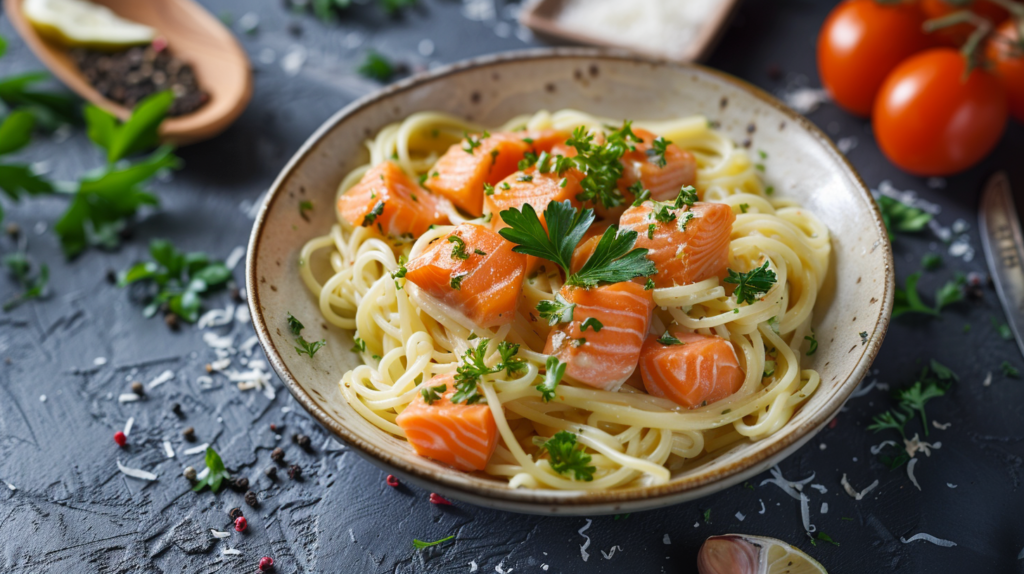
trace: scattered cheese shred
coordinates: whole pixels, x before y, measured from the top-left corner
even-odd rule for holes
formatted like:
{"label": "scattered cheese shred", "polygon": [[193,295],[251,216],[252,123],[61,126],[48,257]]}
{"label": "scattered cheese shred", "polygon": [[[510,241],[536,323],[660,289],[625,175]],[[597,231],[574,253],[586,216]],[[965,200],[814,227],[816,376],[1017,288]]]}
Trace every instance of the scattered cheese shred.
{"label": "scattered cheese shred", "polygon": [[901,537],[900,540],[905,544],[919,540],[923,540],[942,547],[954,547],[958,545],[951,541],[938,538],[926,533],[919,533],[907,538]]}
{"label": "scattered cheese shred", "polygon": [[828,503],[826,502],[822,502],[820,510],[821,515],[822,514],[827,514],[828,512]]}
{"label": "scattered cheese shred", "polygon": [[235,306],[229,303],[225,309],[213,309],[203,314],[197,321],[197,326],[201,329],[224,326],[232,322],[234,318]]}
{"label": "scattered cheese shred", "polygon": [[125,403],[138,401],[141,399],[140,395],[133,393],[124,393],[119,395],[118,400],[119,403]]}
{"label": "scattered cheese shred", "polygon": [[946,423],[941,425],[938,421],[934,420],[933,419],[932,423],[934,427],[940,430],[945,430],[949,428],[952,424],[951,422]]}
{"label": "scattered cheese shred", "polygon": [[126,422],[123,432],[126,438],[129,436],[134,424],[134,417],[130,417]]}
{"label": "scattered cheese shred", "polygon": [[887,446],[895,446],[898,444],[892,440],[887,440],[871,447],[870,451],[872,455],[877,455],[881,450]]}
{"label": "scattered cheese shred", "polygon": [[668,533],[666,533],[663,538],[663,544],[667,545],[671,545],[671,541],[670,537]]}
{"label": "scattered cheese shred", "polygon": [[225,266],[228,268],[233,270],[242,259],[245,255],[245,248],[241,246],[236,246],[230,253],[225,260]]}
{"label": "scattered cheese shred", "polygon": [[919,459],[913,458],[908,462],[907,467],[907,473],[909,478],[916,488],[920,491],[922,490],[914,474],[914,469]]}
{"label": "scattered cheese shred", "polygon": [[242,553],[238,549],[228,548],[227,548],[222,550],[222,554],[225,555],[241,555]]}
{"label": "scattered cheese shred", "polygon": [[741,513],[740,511],[736,512],[735,517],[741,522],[747,517]]}
{"label": "scattered cheese shred", "polygon": [[173,379],[175,375],[173,371],[169,370],[165,370],[165,371],[148,383],[148,389],[152,390],[158,386]]}
{"label": "scattered cheese shred", "polygon": [[849,482],[845,473],[844,473],[841,480],[841,483],[847,493],[856,500],[861,500],[871,491],[878,486],[879,482],[877,479],[862,491],[855,490]]}
{"label": "scattered cheese shred", "polygon": [[580,546],[581,555],[584,562],[588,560],[590,555],[587,550],[591,543],[590,537],[584,534],[585,531],[591,527],[592,521],[591,519],[587,519],[587,523],[582,528],[578,530],[579,535],[580,535],[586,539],[585,543]]}
{"label": "scattered cheese shred", "polygon": [[136,478],[149,481],[153,481],[157,479],[157,475],[140,469],[131,468],[124,466],[118,459],[116,463],[119,470],[126,475]]}
{"label": "scattered cheese shred", "polygon": [[225,531],[218,531],[214,529],[209,530],[213,536],[218,539],[222,539],[230,537],[232,533]]}
{"label": "scattered cheese shred", "polygon": [[209,443],[204,443],[198,446],[182,451],[182,454],[187,455],[192,455],[201,453],[205,453],[206,449],[210,446]]}
{"label": "scattered cheese shred", "polygon": [[165,453],[168,458],[174,458],[175,453],[171,444],[168,440],[163,441],[163,445]]}

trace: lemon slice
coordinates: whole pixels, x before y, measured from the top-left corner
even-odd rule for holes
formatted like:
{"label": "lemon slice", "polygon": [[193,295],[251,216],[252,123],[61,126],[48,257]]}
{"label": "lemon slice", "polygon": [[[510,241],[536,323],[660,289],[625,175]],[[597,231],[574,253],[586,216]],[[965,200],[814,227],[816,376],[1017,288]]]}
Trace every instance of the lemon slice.
{"label": "lemon slice", "polygon": [[111,51],[152,42],[156,32],[153,28],[121,18],[107,8],[84,0],[24,0],[23,11],[26,17],[41,36],[65,46]]}
{"label": "lemon slice", "polygon": [[709,537],[702,546],[698,555],[698,569],[701,574],[827,574],[825,567],[800,550],[782,541],[773,538],[735,534]]}

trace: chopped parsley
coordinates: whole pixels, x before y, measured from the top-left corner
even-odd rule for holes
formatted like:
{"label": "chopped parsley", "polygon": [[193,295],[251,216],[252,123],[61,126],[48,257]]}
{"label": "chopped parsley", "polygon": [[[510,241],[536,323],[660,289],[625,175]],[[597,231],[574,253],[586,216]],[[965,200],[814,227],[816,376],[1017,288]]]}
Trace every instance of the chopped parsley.
{"label": "chopped parsley", "polygon": [[708,509],[703,512],[703,519],[706,524],[711,524],[711,509]]}
{"label": "chopped parsley", "polygon": [[467,260],[470,255],[466,250],[466,245],[463,239],[456,235],[448,235],[447,241],[454,244],[451,254],[451,259]]}
{"label": "chopped parsley", "polygon": [[942,256],[936,253],[927,253],[922,259],[922,267],[927,270],[935,270],[941,267],[943,263],[943,259]]}
{"label": "chopped parsley", "polygon": [[869,335],[866,331],[863,331],[859,333],[859,335],[863,346],[868,341]]}
{"label": "chopped parsley", "polygon": [[477,136],[472,135],[467,132],[464,132],[464,138],[466,141],[462,148],[466,153],[472,155],[475,149],[479,148],[482,144],[482,140],[491,136],[486,130],[481,135]]}
{"label": "chopped parsley", "polygon": [[620,159],[628,151],[635,149],[635,144],[643,141],[631,131],[631,122],[627,120],[620,129],[606,133],[604,144],[596,144],[593,137],[584,126],[577,127],[566,144],[576,149],[578,155],[555,164],[560,173],[572,165],[585,175],[580,183],[583,190],[577,197],[580,201],[596,203],[606,208],[616,207],[623,202],[623,196],[616,186],[624,171],[624,167]]}
{"label": "chopped parsley", "polygon": [[[357,334],[353,339],[353,346],[350,350],[353,352],[366,353],[366,343]],[[303,327],[301,323],[300,323],[289,313],[288,318],[288,322],[293,335],[298,335]]]}
{"label": "chopped parsley", "polygon": [[385,207],[385,202],[382,200],[378,200],[372,209],[365,215],[361,225],[364,227],[369,227],[382,215]]}
{"label": "chopped parsley", "polygon": [[431,405],[436,401],[441,400],[441,393],[445,392],[448,385],[442,384],[433,387],[427,386],[421,388],[420,392],[426,404]]}
{"label": "chopped parsley", "polygon": [[395,272],[391,273],[391,277],[395,280],[396,289],[402,289],[402,286],[398,284],[398,279],[406,278],[405,277],[408,271],[405,264],[409,261],[404,254],[399,256],[398,263],[399,267]]}
{"label": "chopped parsley", "polygon": [[568,364],[560,361],[557,357],[552,356],[547,359],[545,367],[545,378],[543,382],[535,387],[541,394],[544,402],[549,402],[555,398],[555,391],[564,374]]}
{"label": "chopped parsley", "polygon": [[484,191],[486,196],[493,196],[495,192],[495,188],[494,185],[488,183],[484,183]]}
{"label": "chopped parsley", "polygon": [[811,335],[803,337],[805,338],[803,339],[809,341],[810,345],[807,352],[806,351],[806,356],[810,356],[814,355],[817,350],[818,346],[818,342],[815,335],[812,330]]}
{"label": "chopped parsley", "polygon": [[677,217],[675,213],[673,213],[667,205],[662,205],[658,210],[651,212],[655,220],[661,223],[668,223],[675,220]]}
{"label": "chopped parsley", "polygon": [[655,284],[652,278],[647,278],[646,282],[645,283],[644,289],[649,291],[655,289]]}
{"label": "chopped parsley", "polygon": [[768,268],[769,261],[767,259],[763,265],[745,273],[738,273],[732,269],[728,269],[728,275],[723,282],[737,285],[734,292],[738,304],[748,303],[752,304],[762,295],[768,292],[777,280],[776,273]]}
{"label": "chopped parsley", "polygon": [[450,536],[431,542],[426,542],[416,539],[413,540],[413,544],[414,548],[418,549],[422,549],[433,546],[438,545],[453,539],[456,535],[450,535]]}
{"label": "chopped parsley", "polygon": [[306,213],[313,210],[313,206],[312,201],[304,200],[299,203],[299,213],[301,218],[308,222],[310,220]]}
{"label": "chopped parsley", "polygon": [[767,186],[765,189],[765,193],[768,197],[773,195],[775,190],[773,186]]}
{"label": "chopped parsley", "polygon": [[932,215],[922,210],[905,204],[888,196],[882,195],[877,201],[881,215],[891,241],[895,240],[895,232],[918,232],[923,230],[932,219]]}
{"label": "chopped parsley", "polygon": [[1019,370],[1013,365],[1007,361],[1003,361],[1000,366],[1003,375],[1012,378],[1018,378],[1020,374]]}
{"label": "chopped parsley", "polygon": [[17,252],[6,255],[3,259],[3,265],[21,288],[22,292],[4,303],[2,309],[8,311],[24,302],[42,297],[46,290],[49,278],[49,271],[48,266],[44,264],[40,265],[37,273],[33,277],[31,271],[33,266],[26,255],[22,252]]}
{"label": "chopped parsley", "polygon": [[575,273],[570,272],[573,252],[594,220],[594,212],[590,208],[579,211],[567,200],[563,202],[550,202],[544,212],[547,230],[540,221],[533,207],[529,204],[524,204],[521,210],[513,208],[501,212],[502,220],[510,226],[499,231],[500,235],[507,240],[517,244],[513,251],[539,257],[555,263],[562,267],[567,277],[566,284],[577,287],[590,288],[603,283],[614,283],[631,280],[636,277],[654,275],[657,271],[653,262],[646,258],[647,249],[633,249],[638,234],[631,230],[616,230],[613,226],[606,229],[591,255],[580,270]]}
{"label": "chopped parsley", "polygon": [[535,165],[538,161],[538,155],[533,152],[526,152],[523,159],[518,162],[517,167],[519,171],[523,171]]}
{"label": "chopped parsley", "polygon": [[511,187],[509,183],[507,182],[503,182],[498,186],[503,190],[509,190]]}
{"label": "chopped parsley", "polygon": [[666,346],[677,345],[682,345],[686,344],[682,342],[668,331],[666,330],[664,334],[656,340],[661,344]]}
{"label": "chopped parsley", "polygon": [[395,67],[390,60],[376,51],[371,49],[366,54],[362,63],[357,70],[362,76],[381,82],[385,82],[391,79],[395,73]]}
{"label": "chopped parsley", "polygon": [[[840,544],[834,540],[828,535],[822,531],[818,531],[816,534],[817,539],[824,542],[831,544],[838,547]],[[811,541],[814,546],[814,540],[812,537]]]}
{"label": "chopped parsley", "polygon": [[696,190],[693,186],[684,186],[681,190],[674,202],[674,207],[679,210],[684,205],[692,207],[699,199]]}
{"label": "chopped parsley", "polygon": [[[888,410],[875,416],[872,423],[866,428],[875,432],[890,430],[898,432],[903,440],[906,440],[906,426],[915,415],[919,417],[924,434],[928,436],[929,428],[926,412],[926,404],[932,399],[945,395],[950,386],[960,379],[952,370],[933,360],[923,369],[914,384],[909,387],[897,390],[892,394],[898,400],[898,409]],[[908,461],[910,457],[902,446],[898,446],[895,455],[887,454],[881,457],[883,462],[891,468],[897,468]]]}
{"label": "chopped parsley", "polygon": [[656,231],[657,229],[657,224],[652,223],[648,225],[647,232],[647,238],[649,239],[653,239]]}
{"label": "chopped parsley", "polygon": [[521,174],[523,175],[519,175],[516,179],[517,182],[532,182],[533,180],[533,176],[528,174]]}
{"label": "chopped parsley", "polygon": [[1014,336],[1010,327],[1004,322],[999,322],[995,317],[991,317],[991,322],[993,326],[996,330],[1000,337],[1005,340],[1013,340]]}
{"label": "chopped parsley", "polygon": [[762,374],[763,378],[767,378],[771,377],[775,374],[776,368],[776,361],[772,360],[766,360],[764,363],[764,369]]}
{"label": "chopped parsley", "polygon": [[542,319],[548,320],[548,325],[553,326],[559,323],[572,321],[575,307],[575,303],[570,304],[561,294],[556,294],[554,301],[547,300],[543,300],[538,303],[536,307]]}
{"label": "chopped parsley", "polygon": [[150,284],[150,299],[143,311],[144,317],[152,317],[163,308],[190,323],[197,321],[202,305],[202,298],[212,291],[225,285],[232,277],[231,271],[220,261],[211,261],[208,255],[200,252],[182,253],[167,241],[157,239],[150,242],[149,251],[152,261],[137,263],[118,274],[118,286],[125,287],[134,283],[146,282]]}
{"label": "chopped parsley", "polygon": [[667,146],[671,144],[672,142],[659,136],[653,140],[651,148],[646,151],[646,153],[650,161],[651,161],[660,168],[664,168],[667,164],[665,157]]}
{"label": "chopped parsley", "polygon": [[466,273],[461,273],[463,274],[452,275],[450,279],[450,287],[454,290],[461,290],[461,283],[467,275]]}
{"label": "chopped parsley", "polygon": [[585,331],[589,327],[595,332],[600,332],[604,325],[597,319],[593,317],[589,317],[583,321],[580,327],[581,332]]}
{"label": "chopped parsley", "polygon": [[739,205],[741,212],[742,213],[746,214],[748,212],[749,208],[749,204],[745,203],[743,203]]}
{"label": "chopped parsley", "polygon": [[[18,164],[0,164],[0,189],[13,201],[19,201],[23,192],[32,195],[51,192],[53,188],[51,184],[36,174],[28,164],[16,163]],[[0,125],[0,156],[17,151],[29,143],[36,120],[32,113],[26,110],[16,110],[9,114]],[[4,215],[2,205],[0,205],[0,221]]]}
{"label": "chopped parsley", "polygon": [[592,481],[597,468],[589,465],[593,457],[584,452],[582,445],[577,449],[577,435],[566,431],[560,431],[540,445],[541,450],[546,450],[549,455],[551,468],[560,474],[568,474],[572,473],[575,480]]}
{"label": "chopped parsley", "polygon": [[[326,340],[322,339],[318,341],[311,342],[307,341],[300,335],[305,326],[290,313],[287,313],[287,320],[290,330],[295,339],[296,345],[295,349],[299,355],[305,354],[311,359],[319,349],[326,345]],[[362,351],[365,351],[365,342],[359,341],[362,345]]]}
{"label": "chopped parsley", "polygon": [[688,212],[685,217],[681,219],[679,225],[679,229],[681,232],[685,232],[689,223],[695,216],[693,212]]}
{"label": "chopped parsley", "polygon": [[953,280],[948,281],[937,290],[935,295],[936,303],[934,308],[923,303],[917,289],[917,285],[920,279],[921,273],[914,273],[907,277],[904,289],[897,288],[895,292],[892,317],[895,318],[901,315],[913,313],[938,316],[941,310],[946,306],[963,300],[965,296],[963,287],[966,283],[966,278],[961,274],[957,274]]}
{"label": "chopped parsley", "polygon": [[205,454],[205,462],[208,472],[204,478],[196,483],[192,490],[198,492],[209,486],[212,492],[217,493],[221,487],[225,479],[229,479],[230,475],[218,453],[211,447],[207,447]]}
{"label": "chopped parsley", "polygon": [[635,198],[631,206],[637,207],[641,206],[646,201],[650,200],[651,196],[650,190],[644,188],[642,181],[638,181],[629,186],[628,190]]}

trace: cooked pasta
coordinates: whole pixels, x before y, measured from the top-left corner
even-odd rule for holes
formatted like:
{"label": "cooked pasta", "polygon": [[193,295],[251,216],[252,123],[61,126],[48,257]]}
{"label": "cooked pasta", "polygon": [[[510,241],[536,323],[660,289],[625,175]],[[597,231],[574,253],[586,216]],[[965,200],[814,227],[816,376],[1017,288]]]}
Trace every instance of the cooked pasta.
{"label": "cooked pasta", "polygon": [[[479,471],[506,479],[511,487],[590,490],[661,484],[686,467],[743,440],[757,441],[781,429],[819,384],[819,374],[800,365],[813,342],[812,311],[830,263],[830,232],[816,217],[790,201],[772,195],[747,151],[710,127],[705,117],[695,116],[665,121],[633,123],[691,154],[696,163],[695,188],[701,204],[725,204],[736,218],[726,233],[729,276],[762,268],[775,275],[769,289],[741,302],[740,286],[714,275],[689,284],[645,286],[654,301],[642,337],[661,335],[682,349],[724,339],[738,366],[735,392],[691,406],[647,392],[640,368],[602,388],[564,375],[549,401],[540,388],[553,364],[544,350],[558,324],[538,319],[530,309],[559,298],[567,279],[557,265],[544,264],[523,280],[514,318],[486,328],[402,277],[405,266],[448,238],[445,247],[460,248],[450,235],[462,223],[491,227],[498,214],[486,212],[479,218],[441,198],[436,216],[451,223],[432,225],[420,234],[390,234],[380,225],[353,225],[342,213],[327,234],[309,241],[300,253],[300,274],[328,323],[353,332],[363,364],[343,375],[339,390],[354,409],[379,429],[400,437],[408,436],[398,417],[418,401],[423,409],[431,387],[446,375],[455,375],[481,341],[487,340],[484,363],[491,368],[503,361],[498,345],[518,344],[517,368],[484,373],[477,379],[478,405],[485,405],[496,432],[496,444]],[[339,200],[379,165],[390,161],[413,180],[440,177],[434,167],[451,146],[468,146],[467,155],[489,134],[480,126],[440,113],[424,112],[383,128],[368,144],[370,161],[347,175],[338,186]],[[596,135],[617,122],[572,110],[518,117],[491,131],[497,133],[535,132],[556,129],[568,133],[581,126]],[[561,430],[575,435],[578,455],[590,469],[584,476],[567,471],[543,444]],[[615,210],[597,210],[605,221],[619,223]],[[576,345],[598,337],[583,326]],[[689,221],[697,206],[671,212]],[[686,222],[674,220],[672,231],[685,230]],[[383,202],[373,206],[382,217]],[[390,226],[404,221],[393,216]]]}

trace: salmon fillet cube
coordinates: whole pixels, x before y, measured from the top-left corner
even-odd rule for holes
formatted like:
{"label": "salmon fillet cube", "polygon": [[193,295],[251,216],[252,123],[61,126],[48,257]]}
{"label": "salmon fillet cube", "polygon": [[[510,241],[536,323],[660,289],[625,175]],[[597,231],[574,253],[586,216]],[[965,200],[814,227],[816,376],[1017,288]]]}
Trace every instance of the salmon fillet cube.
{"label": "salmon fillet cube", "polygon": [[659,166],[653,143],[657,136],[649,131],[634,127],[633,132],[644,141],[634,144],[635,150],[626,152],[621,159],[624,167],[623,176],[619,181],[627,205],[635,199],[627,189],[639,180],[651,193],[651,199],[657,201],[670,201],[675,199],[682,187],[696,184],[697,163],[694,155],[672,143],[668,144],[663,157],[665,162],[665,166]]}
{"label": "salmon fillet cube", "polygon": [[[572,321],[556,325],[548,335],[544,353],[558,357],[560,361],[567,363],[566,376],[592,387],[608,391],[616,391],[634,372],[649,328],[654,305],[651,293],[635,282],[622,282],[589,289],[564,286],[559,293],[570,303],[575,304]],[[600,331],[591,323],[582,331],[583,325],[589,318],[601,322]]]}
{"label": "salmon fillet cube", "polygon": [[670,334],[679,340],[680,344],[663,344],[653,335],[648,336],[641,352],[640,369],[645,388],[649,394],[668,399],[684,407],[693,408],[719,401],[737,392],[742,386],[745,376],[732,343],[720,337],[688,332],[678,328],[670,329]]}
{"label": "salmon fillet cube", "polygon": [[445,201],[418,186],[398,165],[391,161],[385,161],[370,169],[359,182],[339,197],[337,207],[340,214],[353,227],[372,226],[385,235],[398,236],[410,234],[417,237],[427,231],[431,225],[448,223],[448,218],[444,210]]}
{"label": "salmon fillet cube", "polygon": [[634,230],[639,234],[634,247],[649,249],[647,257],[657,265],[658,273],[653,277],[656,287],[661,288],[690,284],[714,277],[724,278],[727,272],[729,249],[735,213],[726,204],[697,202],[691,207],[684,206],[679,209],[668,209],[668,213],[676,217],[669,221],[658,221],[656,214],[662,207],[651,202],[646,202],[641,206],[629,208],[620,218],[620,228]]}
{"label": "salmon fillet cube", "polygon": [[478,217],[483,214],[484,184],[496,184],[517,170],[519,162],[530,149],[530,145],[521,140],[521,136],[507,133],[486,135],[482,134],[454,145],[438,160],[430,171],[425,186],[432,191],[450,200],[453,204],[473,216]]}
{"label": "salmon fillet cube", "polygon": [[485,328],[501,326],[513,321],[526,272],[526,255],[512,252],[514,245],[483,226],[465,223],[458,226],[447,236],[435,241],[418,256],[406,264],[406,283],[414,285],[409,294],[415,299],[425,295],[444,306],[446,313],[462,324]]}
{"label": "salmon fillet cube", "polygon": [[497,427],[489,406],[485,404],[452,403],[451,398],[456,392],[453,374],[439,374],[425,383],[425,387],[435,388],[444,385],[444,391],[436,393],[441,397],[429,404],[419,392],[414,400],[397,416],[396,423],[404,431],[409,442],[417,454],[452,466],[462,471],[479,471],[485,468],[498,442]]}

